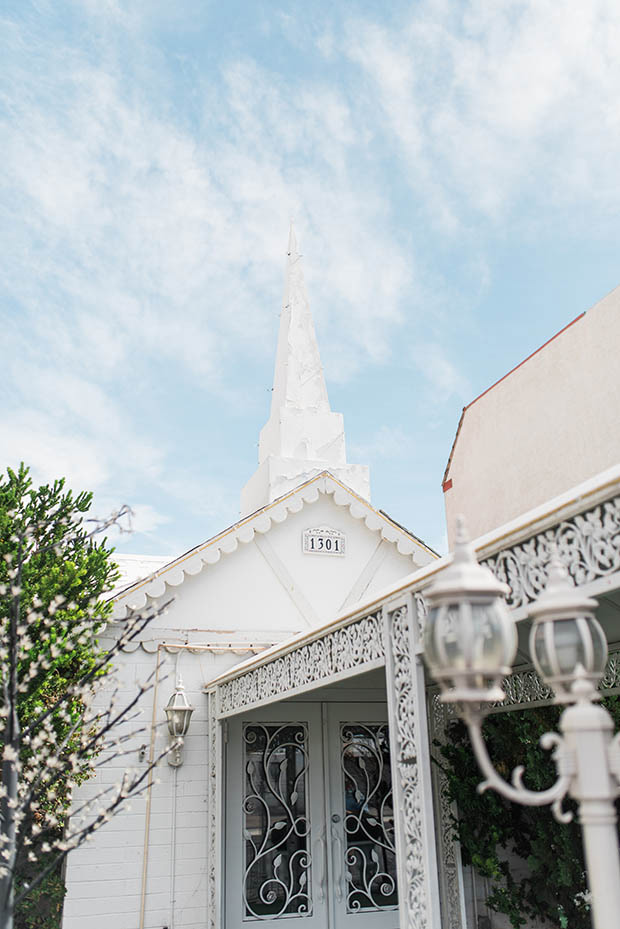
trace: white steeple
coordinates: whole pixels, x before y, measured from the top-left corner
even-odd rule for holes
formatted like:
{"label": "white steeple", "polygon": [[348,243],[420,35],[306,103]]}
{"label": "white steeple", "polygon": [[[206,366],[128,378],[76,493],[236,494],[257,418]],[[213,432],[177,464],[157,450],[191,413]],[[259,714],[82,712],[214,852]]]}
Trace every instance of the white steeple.
{"label": "white steeple", "polygon": [[241,516],[251,513],[292,489],[322,470],[328,470],[364,498],[370,498],[368,466],[349,465],[346,461],[343,415],[331,411],[303,275],[302,258],[298,251],[294,230],[291,223],[287,260],[284,297],[281,315],[270,416],[260,433],[258,469],[241,492]]}

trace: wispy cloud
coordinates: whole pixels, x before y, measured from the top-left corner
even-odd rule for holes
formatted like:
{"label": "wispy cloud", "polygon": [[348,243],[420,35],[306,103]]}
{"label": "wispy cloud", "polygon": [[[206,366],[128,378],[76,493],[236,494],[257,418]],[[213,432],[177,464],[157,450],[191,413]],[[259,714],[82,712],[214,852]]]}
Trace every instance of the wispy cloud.
{"label": "wispy cloud", "polygon": [[[47,315],[62,307],[63,327],[74,338],[70,349],[112,369],[139,350],[142,356],[179,359],[203,385],[225,373],[221,360],[229,340],[249,352],[264,337],[269,316],[256,309],[256,295],[268,293],[276,313],[282,273],[283,244],[289,213],[295,214],[310,261],[308,271],[318,307],[327,295],[339,311],[328,323],[333,330],[358,320],[352,341],[359,363],[365,354],[378,357],[388,349],[383,327],[399,320],[399,304],[411,277],[411,267],[393,238],[379,188],[367,188],[362,199],[352,160],[360,141],[348,102],[335,90],[320,84],[300,85],[294,93],[273,74],[248,61],[230,66],[223,76],[224,96],[207,100],[211,107],[197,133],[155,108],[146,87],[134,83],[130,92],[119,63],[102,54],[95,64],[77,49],[40,47],[48,68],[44,83],[24,63],[15,65],[10,111],[4,125],[5,222],[18,211],[22,218],[10,245],[8,288],[16,303]],[[363,272],[370,260],[379,258],[383,272],[369,281]],[[14,29],[12,51],[26,40]]]}
{"label": "wispy cloud", "polygon": [[428,343],[417,345],[413,352],[413,359],[415,364],[424,377],[429,387],[429,394],[435,404],[444,404],[450,399],[456,399],[459,403],[464,404],[471,399],[472,390],[468,380],[461,372],[439,344]]}
{"label": "wispy cloud", "polygon": [[[511,224],[539,222],[546,211],[582,208],[615,218],[619,204],[620,7],[608,0],[582,4],[545,0],[512,0],[500,5],[474,0],[394,5],[379,22],[361,5],[354,20],[326,5],[322,17],[257,12],[241,42],[231,29],[209,30],[210,18],[224,15],[220,5],[194,0],[118,3],[39,0],[35,13],[18,3],[2,22],[0,213],[3,257],[1,277],[5,404],[0,419],[0,451],[7,462],[25,457],[42,477],[65,472],[76,486],[92,487],[103,498],[137,503],[154,531],[175,511],[200,515],[200,526],[233,517],[238,486],[214,467],[203,436],[228,432],[248,409],[256,419],[264,413],[282,285],[286,230],[291,214],[297,223],[328,380],[349,382],[419,345],[414,359],[436,401],[466,402],[472,393],[451,348],[440,340],[436,324],[452,291],[453,253],[482,288],[492,285],[493,270],[477,240],[481,223],[500,239]],[[365,445],[370,458],[401,448],[406,436],[385,426]],[[198,20],[213,42],[206,51],[186,51]],[[182,434],[203,439],[186,461]],[[451,251],[443,267],[434,252]]]}
{"label": "wispy cloud", "polygon": [[606,212],[617,209],[620,197],[616,168],[620,154],[620,125],[617,102],[620,91],[620,7],[612,0],[598,0],[585,4],[547,0],[514,0],[500,5],[471,0],[459,4],[425,0],[395,28],[367,21],[350,25],[346,51],[374,88],[382,110],[384,127],[398,143],[417,193],[425,198],[434,221],[456,231],[471,212],[497,220],[522,197],[535,195],[553,208],[594,200]]}
{"label": "wispy cloud", "polygon": [[[206,501],[204,486],[214,482],[199,464],[182,463],[147,393],[162,392],[153,370],[188,381],[199,394],[231,409],[257,394],[239,381],[239,370],[258,356],[271,360],[281,291],[288,218],[294,214],[307,256],[307,275],[319,324],[336,344],[347,343],[347,358],[333,365],[334,378],[351,378],[367,358],[379,360],[389,352],[390,328],[399,323],[401,302],[413,272],[389,229],[389,215],[378,184],[365,185],[365,197],[359,197],[360,176],[355,164],[360,135],[349,100],[326,81],[297,82],[294,94],[280,76],[247,58],[228,63],[201,85],[203,99],[193,126],[155,95],[150,82],[159,52],[148,46],[148,9],[138,4],[130,16],[119,3],[80,9],[106,25],[81,42],[69,41],[57,27],[47,36],[44,25],[19,15],[5,24],[4,37],[9,80],[4,99],[1,221],[4,231],[5,351],[9,358],[12,408],[4,413],[2,450],[8,462],[24,456],[41,478],[64,472],[76,486],[89,486],[108,498],[114,483],[125,498],[146,482],[186,507],[193,487],[193,506],[217,513],[238,493],[219,485]],[[122,53],[127,40],[142,43],[134,71]],[[172,101],[175,92],[164,71],[156,75],[158,89]],[[364,269],[378,259],[383,271],[369,278]],[[23,53],[26,46],[37,58],[37,69]]]}
{"label": "wispy cloud", "polygon": [[383,425],[363,443],[350,443],[348,459],[364,462],[385,458],[390,459],[402,458],[412,453],[415,447],[415,443],[411,433],[399,426]]}

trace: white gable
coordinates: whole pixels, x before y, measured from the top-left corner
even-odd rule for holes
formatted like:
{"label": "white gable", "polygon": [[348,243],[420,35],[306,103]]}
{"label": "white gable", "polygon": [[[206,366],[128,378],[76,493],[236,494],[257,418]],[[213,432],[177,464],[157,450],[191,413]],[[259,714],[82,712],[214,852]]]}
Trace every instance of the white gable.
{"label": "white gable", "polygon": [[[149,627],[153,635],[158,627],[214,632],[248,642],[273,642],[331,619],[336,613],[432,560],[435,555],[426,546],[372,507],[326,472],[310,481],[163,568],[118,596],[115,601],[115,617],[122,618],[128,608],[142,608],[148,600],[161,602],[172,597],[175,601],[168,612]],[[318,529],[335,530],[345,549],[344,554],[322,550],[303,550],[304,531]]]}

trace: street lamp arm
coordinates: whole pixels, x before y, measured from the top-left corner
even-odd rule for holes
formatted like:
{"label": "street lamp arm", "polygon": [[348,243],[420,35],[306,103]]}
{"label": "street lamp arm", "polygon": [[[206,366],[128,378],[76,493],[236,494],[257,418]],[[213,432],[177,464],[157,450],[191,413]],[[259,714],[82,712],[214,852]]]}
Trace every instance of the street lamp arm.
{"label": "street lamp arm", "polygon": [[483,737],[482,722],[493,705],[504,698],[501,683],[512,667],[518,644],[514,620],[509,614],[504,599],[507,590],[488,569],[478,564],[461,519],[458,527],[452,561],[425,591],[429,606],[425,630],[425,661],[442,688],[442,702],[453,703],[467,726],[474,754],[485,779],[477,790],[493,789],[512,802],[535,807],[550,805],[557,821],[570,822],[572,813],[561,808],[568,795],[578,804],[588,878],[594,929],[617,929],[620,910],[620,859],[615,802],[620,793],[620,735],[614,736],[614,724],[609,712],[597,704],[597,686],[604,674],[608,652],[606,636],[595,614],[597,602],[575,587],[568,572],[553,552],[549,563],[545,588],[527,610],[531,621],[530,652],[534,666],[544,683],[554,691],[557,703],[566,704],[559,722],[560,733],[546,733],[540,740],[543,748],[551,750],[558,777],[553,787],[536,793],[523,785],[524,767],[516,767],[509,784],[495,770]]}
{"label": "street lamp arm", "polygon": [[523,783],[524,767],[519,765],[513,772],[511,784],[504,780],[497,772],[488,753],[482,732],[482,716],[466,711],[465,718],[474,754],[485,779],[477,786],[480,793],[492,789],[513,802],[531,806],[543,806],[551,804],[554,817],[561,822],[571,822],[572,813],[562,811],[562,802],[568,793],[572,778],[573,759],[561,736],[555,733],[545,733],[541,739],[542,748],[549,749],[555,746],[553,757],[559,773],[554,786],[542,791],[532,791],[526,788]]}

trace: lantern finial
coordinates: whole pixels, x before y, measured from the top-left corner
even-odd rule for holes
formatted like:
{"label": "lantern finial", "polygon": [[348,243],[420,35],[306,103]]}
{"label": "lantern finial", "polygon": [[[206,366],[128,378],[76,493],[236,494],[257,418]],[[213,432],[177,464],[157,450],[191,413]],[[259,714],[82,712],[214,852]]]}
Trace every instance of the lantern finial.
{"label": "lantern finial", "polygon": [[430,607],[425,632],[425,659],[431,672],[442,687],[442,700],[452,702],[483,703],[502,700],[501,679],[509,672],[517,644],[515,625],[507,610],[504,599],[509,590],[508,586],[499,581],[488,568],[478,563],[473,545],[469,540],[463,517],[459,516],[456,523],[456,536],[452,561],[437,576],[435,581],[424,593]]}
{"label": "lantern finial", "polygon": [[595,615],[597,601],[586,596],[575,586],[568,570],[562,562],[554,545],[550,551],[551,558],[547,567],[547,583],[540,595],[529,607],[529,616],[533,623],[530,635],[530,652],[537,672],[555,693],[557,703],[572,702],[579,698],[573,688],[576,681],[576,668],[580,667],[580,678],[589,680],[594,687],[603,675],[607,659],[607,645],[605,635]]}
{"label": "lantern finial", "polygon": [[467,528],[464,515],[458,515],[456,521],[456,528],[455,541],[453,553],[453,563],[476,563],[477,561]]}
{"label": "lantern finial", "polygon": [[456,518],[455,551],[457,547],[469,542],[470,538],[468,532],[464,515],[460,514]]}

